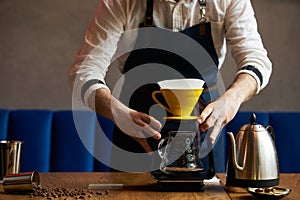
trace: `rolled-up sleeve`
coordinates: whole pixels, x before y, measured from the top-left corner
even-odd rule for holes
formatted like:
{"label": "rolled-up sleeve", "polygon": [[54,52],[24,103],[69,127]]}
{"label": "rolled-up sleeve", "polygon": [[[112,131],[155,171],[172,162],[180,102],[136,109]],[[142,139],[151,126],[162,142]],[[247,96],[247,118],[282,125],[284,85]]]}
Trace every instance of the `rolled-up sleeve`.
{"label": "rolled-up sleeve", "polygon": [[75,56],[73,64],[69,71],[69,80],[71,87],[73,90],[73,97],[81,101],[88,106],[88,98],[97,88],[105,88],[109,90],[105,82],[105,77],[112,58],[117,48],[117,44],[124,29],[123,25],[125,20],[123,8],[119,1],[111,0],[101,0],[99,3],[94,17],[91,22],[85,35],[84,41],[80,49]]}
{"label": "rolled-up sleeve", "polygon": [[243,73],[247,73],[253,76],[257,82],[258,87],[256,92],[258,93],[261,90],[268,84],[271,75],[272,69],[272,63],[268,57],[267,52],[263,45],[261,37],[258,31],[257,23],[254,15],[254,11],[251,4],[250,0],[232,0],[228,6],[225,18],[225,31],[227,44],[230,46],[232,55],[237,64],[238,69],[237,74]]}

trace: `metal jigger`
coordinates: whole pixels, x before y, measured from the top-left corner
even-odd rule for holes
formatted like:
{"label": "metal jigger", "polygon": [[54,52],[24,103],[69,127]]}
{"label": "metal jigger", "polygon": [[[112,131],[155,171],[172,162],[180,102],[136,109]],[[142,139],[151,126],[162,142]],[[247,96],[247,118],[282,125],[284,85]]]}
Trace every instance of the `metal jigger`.
{"label": "metal jigger", "polygon": [[19,173],[20,169],[20,161],[21,153],[22,141],[13,141],[4,140],[0,141],[0,180],[2,180],[4,176],[5,176],[8,174],[15,174]]}
{"label": "metal jigger", "polygon": [[33,192],[35,187],[38,187],[36,186],[40,185],[40,178],[38,172],[34,171],[32,172],[28,172],[16,174],[10,174],[4,177],[3,182],[3,187],[5,192],[10,193],[26,193]]}

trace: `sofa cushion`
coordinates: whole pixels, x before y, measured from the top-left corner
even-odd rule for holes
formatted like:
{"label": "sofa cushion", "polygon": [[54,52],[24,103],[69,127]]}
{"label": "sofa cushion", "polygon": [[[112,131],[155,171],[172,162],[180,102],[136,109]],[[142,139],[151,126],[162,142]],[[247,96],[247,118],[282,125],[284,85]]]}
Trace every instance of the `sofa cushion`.
{"label": "sofa cushion", "polygon": [[7,110],[0,109],[0,140],[6,140],[7,138],[7,131],[8,125],[9,111]]}
{"label": "sofa cushion", "polygon": [[299,143],[300,139],[299,127],[300,121],[300,112],[275,112],[270,114],[270,123],[274,130],[275,134],[275,143],[277,150],[279,160],[279,164],[280,172],[296,173],[300,173],[300,147]]}
{"label": "sofa cushion", "polygon": [[96,117],[94,113],[87,111],[73,111],[69,110],[67,111],[58,111],[54,112],[53,119],[52,145],[51,154],[51,171],[70,171],[77,172],[75,171],[86,172],[92,172],[94,164],[93,159],[94,144],[95,130],[95,123]]}
{"label": "sofa cushion", "polygon": [[16,110],[10,112],[9,120],[8,133],[7,138],[10,140],[17,140],[24,141],[22,146],[21,159],[21,168],[20,170],[24,172],[36,170],[40,172],[48,172],[50,165],[50,153],[51,143],[52,121],[52,111],[46,110]]}
{"label": "sofa cushion", "polygon": [[[95,138],[95,154],[94,167],[94,171],[100,171],[105,172],[110,171],[110,169],[109,164],[111,159],[112,143],[112,139],[113,135],[114,125],[112,121],[100,115],[97,115]],[[107,138],[109,142],[104,141],[101,137],[105,137]]]}

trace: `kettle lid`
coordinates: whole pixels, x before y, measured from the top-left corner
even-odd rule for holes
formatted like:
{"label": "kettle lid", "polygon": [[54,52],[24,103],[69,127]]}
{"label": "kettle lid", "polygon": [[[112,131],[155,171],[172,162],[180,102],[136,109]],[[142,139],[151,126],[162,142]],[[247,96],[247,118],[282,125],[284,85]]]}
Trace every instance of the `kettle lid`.
{"label": "kettle lid", "polygon": [[257,123],[256,120],[256,116],[253,112],[250,116],[249,121],[250,119],[250,124],[246,124],[242,126],[240,130],[243,131],[257,132],[262,131],[266,131],[266,128],[262,125]]}

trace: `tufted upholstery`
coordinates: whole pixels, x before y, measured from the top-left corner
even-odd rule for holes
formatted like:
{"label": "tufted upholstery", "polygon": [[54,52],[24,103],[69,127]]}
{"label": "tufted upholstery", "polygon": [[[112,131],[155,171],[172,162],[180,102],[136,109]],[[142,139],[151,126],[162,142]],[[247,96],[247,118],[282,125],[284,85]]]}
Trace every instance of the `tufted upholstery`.
{"label": "tufted upholstery", "polygon": [[[110,160],[110,152],[111,144],[102,142],[100,138],[100,131],[105,133],[106,137],[111,140],[114,125],[111,121],[103,117],[87,111],[79,111],[73,112],[70,110],[54,111],[46,110],[0,110],[0,140],[20,140],[25,141],[22,148],[21,167],[21,171],[29,171],[36,170],[41,172],[56,171],[108,171],[109,167],[93,157],[92,154],[96,152],[101,152],[101,160],[108,164]],[[261,112],[256,112],[257,122],[264,125],[270,125],[274,128],[280,167],[280,172],[300,172],[300,147],[298,143],[300,137],[298,131],[298,124],[300,121],[300,113],[278,112],[271,113]],[[223,130],[217,143],[214,148],[215,167],[217,172],[225,172],[226,160],[226,153],[229,142],[226,136],[226,131],[230,131],[236,134],[237,130],[244,124],[249,123],[249,117],[252,112],[239,112],[236,116]]]}
{"label": "tufted upholstery", "polygon": [[300,144],[299,146],[300,140],[300,113],[279,112],[275,112],[270,114],[270,120],[274,129],[275,135],[275,143],[277,148],[279,161],[280,171],[288,173],[300,173]]}
{"label": "tufted upholstery", "polygon": [[17,110],[9,112],[9,118],[7,138],[9,140],[16,140],[25,141],[26,145],[24,144],[22,148],[22,154],[28,156],[22,156],[21,159],[22,166],[21,167],[21,171],[31,171],[35,169],[42,172],[50,171],[50,155],[51,139],[52,113],[51,111],[43,110],[35,111],[37,110]]}
{"label": "tufted upholstery", "polygon": [[0,140],[5,140],[7,137],[8,120],[9,112],[8,110],[7,110],[0,110]]}
{"label": "tufted upholstery", "polygon": [[81,139],[77,133],[77,128],[84,129],[85,134],[84,137],[85,143],[89,148],[87,149],[94,149],[95,128],[95,124],[96,116],[91,112],[85,112],[81,111],[78,115],[81,119],[77,119],[80,127],[76,127],[74,123],[72,111],[58,111],[53,113],[52,134],[52,139],[51,143],[53,148],[51,148],[51,171],[86,171],[90,172],[94,171],[94,164],[93,157],[81,142]]}
{"label": "tufted upholstery", "polygon": [[8,112],[9,114],[8,110],[1,110],[0,108],[0,140],[5,140],[7,138],[7,134],[8,120]]}
{"label": "tufted upholstery", "polygon": [[[22,146],[21,165],[21,171],[31,171],[36,170],[40,172],[59,171],[82,171],[86,172],[95,171],[109,171],[108,167],[95,159],[92,155],[94,149],[102,150],[99,146],[108,147],[100,142],[95,145],[96,130],[95,126],[97,118],[101,127],[104,126],[104,131],[111,134],[113,129],[113,123],[109,120],[90,112],[84,111],[77,111],[73,112],[70,110],[61,111],[39,110],[0,110],[0,134],[1,140],[17,140],[24,141]],[[109,152],[106,156],[107,163],[109,161]],[[76,118],[76,126],[73,119]],[[83,140],[85,145],[81,141]],[[77,134],[79,132],[82,134]]]}

